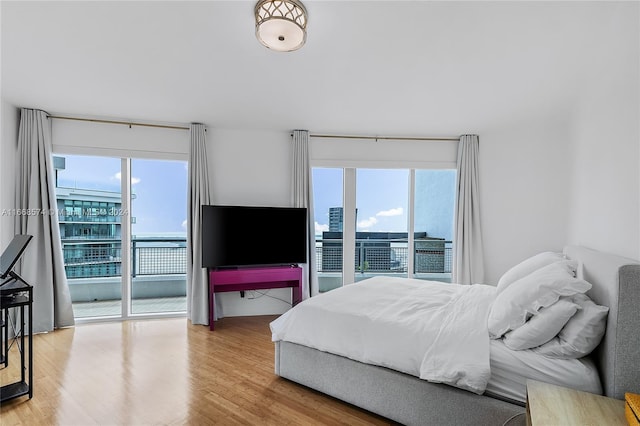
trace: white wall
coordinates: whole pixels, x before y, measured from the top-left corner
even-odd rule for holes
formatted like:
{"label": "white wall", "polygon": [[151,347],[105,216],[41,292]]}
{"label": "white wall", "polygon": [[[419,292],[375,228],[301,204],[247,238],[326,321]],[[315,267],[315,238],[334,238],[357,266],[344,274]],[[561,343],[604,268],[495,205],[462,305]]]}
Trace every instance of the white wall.
{"label": "white wall", "polygon": [[290,184],[292,163],[291,137],[289,132],[223,129],[209,128],[207,134],[209,169],[213,202],[217,204],[267,206],[291,206]]}
{"label": "white wall", "polygon": [[636,3],[636,13],[610,23],[608,36],[586,41],[592,43],[595,54],[593,67],[584,71],[590,74],[591,85],[584,88],[572,125],[571,142],[573,169],[571,177],[572,189],[569,213],[569,241],[636,259],[640,258],[640,90],[639,84],[640,40],[638,13],[639,8]]}
{"label": "white wall", "polygon": [[485,262],[485,283],[494,285],[506,270],[523,259],[542,251],[560,251],[567,241],[568,206],[571,190],[569,181],[570,175],[571,152],[568,145],[568,126],[564,120],[547,117],[536,117],[527,122],[513,123],[498,129],[485,129],[480,134],[480,171],[481,215]]}
{"label": "white wall", "polygon": [[572,139],[574,158],[574,169],[571,178],[573,188],[570,207],[569,238],[571,242],[637,259],[640,257],[640,212],[639,203],[640,197],[638,149],[639,139],[637,125],[632,125],[633,120],[629,120],[628,114],[635,112],[638,117],[638,107],[631,105],[624,106],[609,97],[609,92],[593,98],[593,103],[584,106],[576,122]]}
{"label": "white wall", "polygon": [[[207,134],[209,172],[211,179],[211,188],[214,204],[227,205],[275,206],[283,207],[291,206],[291,177],[292,161],[290,132],[219,129],[209,127]],[[246,292],[245,298],[241,298],[239,292],[221,293],[217,294],[223,305],[223,315],[229,316],[279,314],[284,312],[290,307],[291,289],[270,289],[267,295],[288,301],[286,303],[267,296],[250,300],[253,292]]]}
{"label": "white wall", "polygon": [[598,30],[586,34],[583,40],[584,52],[572,52],[587,55],[591,62],[576,79],[576,84],[580,84],[577,97],[565,108],[548,108],[556,115],[544,117],[545,111],[538,111],[522,123],[505,123],[500,129],[477,129],[480,136],[482,218],[485,252],[486,282],[495,282],[505,270],[520,260],[543,250],[560,250],[565,244],[579,244],[637,259],[640,255],[640,68],[640,5],[622,2],[611,6],[599,17]]}
{"label": "white wall", "polygon": [[1,214],[2,210],[15,208],[15,200],[14,191],[15,181],[14,177],[15,171],[15,162],[18,133],[19,117],[19,109],[2,100],[0,108],[1,131],[0,148],[0,252],[7,246],[13,237],[14,233],[14,219],[12,215],[8,214]]}

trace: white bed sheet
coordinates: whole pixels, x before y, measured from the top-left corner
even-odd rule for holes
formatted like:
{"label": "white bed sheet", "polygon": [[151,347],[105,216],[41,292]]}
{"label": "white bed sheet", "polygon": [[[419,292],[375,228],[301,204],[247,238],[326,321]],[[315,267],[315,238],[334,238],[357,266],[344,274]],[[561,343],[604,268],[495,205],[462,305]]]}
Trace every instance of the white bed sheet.
{"label": "white bed sheet", "polygon": [[490,376],[490,346],[487,325],[488,312],[495,295],[495,287],[480,284],[469,286],[411,279],[378,276],[305,300],[271,323],[272,341],[284,340],[343,356],[365,363],[387,367],[431,381],[445,383],[480,394],[484,391]]}
{"label": "white bed sheet", "polygon": [[596,366],[589,357],[578,359],[562,359],[548,358],[529,350],[514,351],[506,347],[502,340],[492,340],[490,361],[491,371],[491,377],[487,385],[485,393],[525,403],[526,399],[526,380],[531,379],[602,395],[601,384]]}

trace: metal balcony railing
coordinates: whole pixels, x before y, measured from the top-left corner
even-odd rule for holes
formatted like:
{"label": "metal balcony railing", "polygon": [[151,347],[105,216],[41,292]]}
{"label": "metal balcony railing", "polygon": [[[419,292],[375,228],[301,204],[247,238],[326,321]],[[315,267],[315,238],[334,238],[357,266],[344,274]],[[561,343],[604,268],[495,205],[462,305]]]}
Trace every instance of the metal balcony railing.
{"label": "metal balcony railing", "polygon": [[132,275],[155,275],[186,274],[187,257],[186,238],[168,238],[160,240],[151,238],[147,239],[140,238],[132,240]]}
{"label": "metal balcony railing", "polygon": [[[167,238],[137,238],[132,241],[132,276],[147,275],[186,275],[186,238]],[[66,273],[68,278],[112,277],[121,275],[122,250],[120,242],[105,241],[76,244],[66,244],[63,240],[63,249]],[[355,272],[384,273],[407,273],[409,253],[407,239],[360,240],[356,239]],[[451,273],[452,255],[452,242],[443,240],[426,240],[416,239],[414,243],[414,274],[427,273]],[[318,273],[342,272],[342,239],[317,239],[316,244],[316,264]]]}
{"label": "metal balcony railing", "polygon": [[[186,248],[186,238],[168,238],[137,238],[132,240],[132,276],[145,275],[181,275],[186,274],[187,253]],[[63,250],[65,267],[67,278],[78,278],[109,277],[121,275],[122,250],[120,242],[101,242],[81,244],[66,244],[63,240]]]}
{"label": "metal balcony railing", "polygon": [[[356,239],[355,266],[355,271],[363,273],[367,272],[376,273],[408,273],[408,259],[409,253],[407,240],[398,239],[388,240]],[[415,239],[413,252],[414,260],[414,274],[425,273],[451,273],[452,257],[452,242],[443,240],[429,240]],[[318,273],[341,272],[343,249],[341,239],[316,239],[316,265]]]}

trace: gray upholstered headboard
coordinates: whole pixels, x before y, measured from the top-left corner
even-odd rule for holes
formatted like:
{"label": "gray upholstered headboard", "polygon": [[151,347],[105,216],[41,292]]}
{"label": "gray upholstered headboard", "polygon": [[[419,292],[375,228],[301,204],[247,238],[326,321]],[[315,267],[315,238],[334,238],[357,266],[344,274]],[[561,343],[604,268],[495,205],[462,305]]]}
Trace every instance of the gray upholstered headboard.
{"label": "gray upholstered headboard", "polygon": [[631,259],[605,253],[579,246],[568,246],[563,250],[566,256],[581,263],[582,278],[594,285],[588,294],[596,303],[610,307],[605,336],[599,346],[592,355],[599,368],[604,394],[619,399],[624,399],[624,392],[640,393],[640,263]]}

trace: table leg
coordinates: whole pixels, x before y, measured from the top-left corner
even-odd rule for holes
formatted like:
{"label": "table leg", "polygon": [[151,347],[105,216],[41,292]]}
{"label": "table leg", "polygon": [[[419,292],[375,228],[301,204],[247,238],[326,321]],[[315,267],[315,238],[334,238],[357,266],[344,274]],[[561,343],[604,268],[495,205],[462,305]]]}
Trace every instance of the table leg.
{"label": "table leg", "polygon": [[302,294],[301,281],[298,281],[297,286],[292,287],[292,305],[294,306],[302,301]]}
{"label": "table leg", "polygon": [[210,284],[209,295],[209,321],[210,331],[214,331],[214,327],[215,309],[214,290],[214,286]]}

